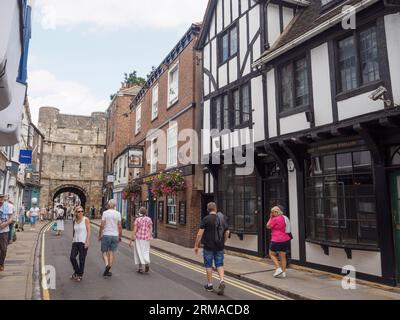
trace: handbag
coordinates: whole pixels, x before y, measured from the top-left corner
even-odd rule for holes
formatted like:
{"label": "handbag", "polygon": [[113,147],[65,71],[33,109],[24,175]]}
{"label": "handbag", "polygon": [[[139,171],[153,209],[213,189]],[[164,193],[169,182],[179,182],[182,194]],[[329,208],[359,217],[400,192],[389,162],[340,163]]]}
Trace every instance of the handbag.
{"label": "handbag", "polygon": [[55,231],[57,230],[57,223],[55,222],[52,226],[52,230]]}

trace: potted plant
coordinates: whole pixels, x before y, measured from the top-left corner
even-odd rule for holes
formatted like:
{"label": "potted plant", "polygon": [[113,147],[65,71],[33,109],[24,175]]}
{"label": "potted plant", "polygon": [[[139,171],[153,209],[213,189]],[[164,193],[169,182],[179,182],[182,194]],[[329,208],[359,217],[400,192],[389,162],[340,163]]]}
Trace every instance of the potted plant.
{"label": "potted plant", "polygon": [[129,183],[124,189],[122,193],[122,196],[123,200],[131,199],[131,201],[133,201],[139,196],[140,196],[141,191],[141,187],[139,184],[133,183]]}
{"label": "potted plant", "polygon": [[175,195],[179,192],[185,190],[186,186],[185,180],[182,171],[178,170],[167,172],[162,172],[154,179],[153,184],[151,191],[156,197],[160,197],[166,195]]}

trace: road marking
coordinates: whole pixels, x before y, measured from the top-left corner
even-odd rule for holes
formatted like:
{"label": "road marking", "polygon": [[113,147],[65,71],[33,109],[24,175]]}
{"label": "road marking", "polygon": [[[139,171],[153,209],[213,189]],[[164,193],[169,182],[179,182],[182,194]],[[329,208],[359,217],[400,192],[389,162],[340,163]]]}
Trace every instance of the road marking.
{"label": "road marking", "polygon": [[[42,234],[42,238],[41,255],[41,273],[42,277],[41,281],[42,291],[43,300],[50,300],[50,295],[49,291],[47,287],[47,279],[45,271],[45,235],[47,231],[49,231],[53,224],[51,222],[45,229]],[[46,283],[46,285],[42,284]]]}
{"label": "road marking", "polygon": [[[225,277],[225,283],[240,289],[249,293],[267,300],[288,300],[283,297],[257,288],[243,283],[239,281],[233,279],[229,277]],[[153,248],[150,253],[163,259],[179,265],[205,275],[206,273],[205,269],[195,264],[176,258],[165,253],[157,250]],[[123,237],[122,242],[129,245],[129,240],[124,238]],[[213,279],[219,279],[217,275],[213,274]],[[100,228],[96,225],[91,224],[98,229]]]}
{"label": "road marking", "polygon": [[[286,300],[282,297],[266,291],[243,283],[233,279],[229,277],[225,279],[225,283],[233,286],[257,296],[269,300]],[[206,274],[204,269],[200,267],[177,259],[155,250],[151,253],[161,258],[190,269],[199,273]],[[219,279],[217,275],[213,275],[213,278]]]}

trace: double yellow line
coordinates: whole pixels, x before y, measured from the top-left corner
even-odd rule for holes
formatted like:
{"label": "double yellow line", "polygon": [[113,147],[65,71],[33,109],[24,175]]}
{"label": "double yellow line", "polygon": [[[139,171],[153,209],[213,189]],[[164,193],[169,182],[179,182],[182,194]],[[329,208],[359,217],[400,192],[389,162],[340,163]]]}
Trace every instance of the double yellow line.
{"label": "double yellow line", "polygon": [[42,234],[41,253],[41,278],[42,296],[43,300],[50,300],[50,295],[49,291],[47,287],[47,279],[45,267],[45,233],[49,231],[53,224],[54,223],[50,223],[45,229]]}
{"label": "double yellow line", "polygon": [[[225,283],[231,286],[238,288],[251,294],[267,300],[286,300],[280,296],[259,288],[252,286],[246,284],[240,281],[235,280],[229,277],[225,279]],[[206,274],[205,270],[201,267],[184,261],[173,257],[169,255],[165,254],[153,249],[151,253],[154,255],[159,257],[163,259],[174,263],[192,270],[202,274]],[[218,279],[218,276],[214,274],[212,278]]]}

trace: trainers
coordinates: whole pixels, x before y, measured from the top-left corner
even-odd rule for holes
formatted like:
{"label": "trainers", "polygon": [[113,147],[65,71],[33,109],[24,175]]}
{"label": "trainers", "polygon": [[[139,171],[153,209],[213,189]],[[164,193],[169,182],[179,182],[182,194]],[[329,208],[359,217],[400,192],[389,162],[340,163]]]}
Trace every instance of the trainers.
{"label": "trainers", "polygon": [[273,277],[277,277],[280,276],[283,272],[281,268],[277,268],[274,274],[273,273]]}
{"label": "trainers", "polygon": [[282,278],[286,278],[286,272],[282,272],[281,277]]}
{"label": "trainers", "polygon": [[218,288],[218,293],[216,294],[221,295],[225,294],[224,293],[225,288],[225,284],[224,281],[221,281]]}
{"label": "trainers", "polygon": [[77,276],[78,277],[76,273],[75,273],[71,275],[70,280],[76,280]]}
{"label": "trainers", "polygon": [[106,266],[105,270],[103,274],[104,277],[109,276],[110,271],[111,267],[110,266]]}
{"label": "trainers", "polygon": [[213,286],[208,284],[207,283],[204,287],[207,291],[212,292],[213,290]]}

